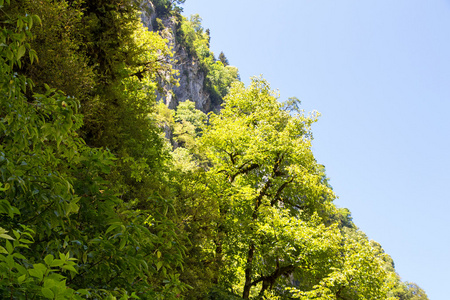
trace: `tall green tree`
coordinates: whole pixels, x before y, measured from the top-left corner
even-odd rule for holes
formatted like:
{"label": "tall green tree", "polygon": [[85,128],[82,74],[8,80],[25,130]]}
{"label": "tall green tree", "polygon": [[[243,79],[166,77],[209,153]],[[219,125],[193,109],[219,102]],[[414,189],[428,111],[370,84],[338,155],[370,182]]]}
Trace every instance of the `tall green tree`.
{"label": "tall green tree", "polygon": [[[219,115],[212,114],[200,140],[201,148],[208,158],[209,163],[206,175],[206,181],[217,219],[215,255],[224,262],[221,277],[222,284],[240,290],[244,299],[256,296],[262,297],[267,293],[298,285],[305,291],[314,292],[317,286],[331,278],[336,271],[341,278],[349,267],[349,272],[355,272],[355,267],[352,263],[355,247],[361,244],[352,242],[341,234],[336,224],[327,227],[326,222],[336,211],[332,202],[335,197],[326,179],[323,166],[317,163],[311,150],[311,126],[317,119],[317,113],[306,115],[284,110],[266,81],[256,77],[247,89],[242,83],[235,83],[226,97],[224,105]],[[363,288],[372,291],[379,298],[385,296],[383,275],[377,259],[368,255],[366,269],[373,268],[373,272],[363,273],[374,282],[374,287],[364,283]],[[352,290],[352,284],[359,286],[365,281],[361,279],[356,283],[350,280],[343,283],[341,293]],[[371,247],[365,244],[366,250],[370,252]],[[373,258],[373,267],[368,266]]]}

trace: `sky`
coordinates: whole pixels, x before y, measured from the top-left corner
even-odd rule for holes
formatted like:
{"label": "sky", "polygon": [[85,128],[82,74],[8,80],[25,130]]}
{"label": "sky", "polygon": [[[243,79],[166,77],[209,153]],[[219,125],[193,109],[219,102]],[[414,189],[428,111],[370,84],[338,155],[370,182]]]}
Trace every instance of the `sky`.
{"label": "sky", "polygon": [[319,121],[313,125],[313,150],[318,162],[325,165],[330,182],[339,198],[335,203],[340,207],[349,207],[356,225],[372,239],[380,243],[388,254],[394,259],[397,271],[403,280],[416,283],[425,290],[431,300],[448,300],[448,271],[450,267],[450,192],[450,116],[450,0],[328,0],[243,0],[237,1],[185,0],[184,15],[201,14],[203,27],[211,30],[211,47],[216,56],[223,51],[231,64],[238,67],[242,81],[248,84],[251,76],[263,75],[275,90],[279,90],[282,101],[294,96],[300,99],[305,112],[316,110],[322,113]]}

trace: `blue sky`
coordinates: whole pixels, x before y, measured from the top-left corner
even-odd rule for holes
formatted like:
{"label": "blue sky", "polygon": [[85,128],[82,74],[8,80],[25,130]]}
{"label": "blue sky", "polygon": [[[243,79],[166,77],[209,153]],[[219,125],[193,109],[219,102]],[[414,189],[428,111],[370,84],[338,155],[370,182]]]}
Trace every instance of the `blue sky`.
{"label": "blue sky", "polygon": [[203,26],[211,30],[211,46],[216,55],[223,51],[232,65],[239,67],[242,80],[248,84],[251,76],[262,74],[271,84],[273,89],[279,89],[282,100],[294,96],[300,98],[305,111],[318,110],[322,115],[314,128],[314,152],[318,161],[325,165],[330,182],[339,198],[335,204],[351,209],[355,224],[372,239],[377,240],[394,259],[397,271],[404,281],[415,282],[424,289],[432,300],[449,300],[447,291],[448,271],[450,267],[449,201],[450,175],[450,120],[448,116],[450,109],[450,1],[426,0],[352,0],[282,0],[278,1],[256,0],[225,1],[185,0],[184,15],[198,13],[203,19]]}

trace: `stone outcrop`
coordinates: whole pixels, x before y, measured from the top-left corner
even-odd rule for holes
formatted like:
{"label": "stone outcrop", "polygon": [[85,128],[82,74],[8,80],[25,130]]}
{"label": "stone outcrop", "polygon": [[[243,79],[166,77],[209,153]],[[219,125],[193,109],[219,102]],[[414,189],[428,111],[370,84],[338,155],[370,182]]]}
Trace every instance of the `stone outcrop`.
{"label": "stone outcrop", "polygon": [[153,25],[156,20],[156,17],[155,8],[152,2],[148,0],[142,0],[140,3],[141,19],[143,24],[151,31],[153,31]]}
{"label": "stone outcrop", "polygon": [[212,106],[210,97],[205,88],[205,79],[206,75],[201,69],[198,59],[189,54],[182,46],[177,43],[176,34],[176,18],[172,16],[157,16],[153,5],[149,0],[144,0],[141,5],[142,14],[141,18],[145,26],[154,31],[156,30],[154,25],[158,18],[158,22],[163,25],[164,29],[160,30],[161,36],[169,41],[168,43],[174,54],[174,59],[173,68],[179,71],[177,77],[180,86],[167,84],[163,87],[164,93],[158,96],[172,109],[175,109],[179,103],[188,100],[195,102],[196,108],[206,113],[219,108]]}

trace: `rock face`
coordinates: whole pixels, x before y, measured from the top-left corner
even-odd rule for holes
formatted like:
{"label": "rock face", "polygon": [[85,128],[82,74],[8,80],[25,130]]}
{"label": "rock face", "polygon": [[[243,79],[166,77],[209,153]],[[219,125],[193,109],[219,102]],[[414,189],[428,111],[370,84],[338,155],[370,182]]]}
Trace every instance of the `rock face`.
{"label": "rock face", "polygon": [[195,102],[196,108],[206,113],[220,108],[212,106],[210,96],[205,89],[205,79],[206,75],[201,69],[198,60],[190,55],[182,46],[177,43],[176,38],[176,18],[172,16],[157,16],[153,4],[148,0],[143,0],[141,4],[142,13],[141,18],[144,25],[151,30],[156,31],[153,25],[155,24],[156,18],[159,18],[164,28],[160,33],[162,37],[168,40],[168,44],[171,48],[174,54],[174,61],[173,68],[179,71],[177,77],[180,86],[168,85],[163,86],[164,93],[159,96],[167,105],[170,109],[175,109],[179,103],[188,100]]}
{"label": "rock face", "polygon": [[154,23],[156,19],[155,8],[152,2],[148,0],[142,0],[140,3],[141,19],[143,24],[151,31],[153,31],[153,23]]}

